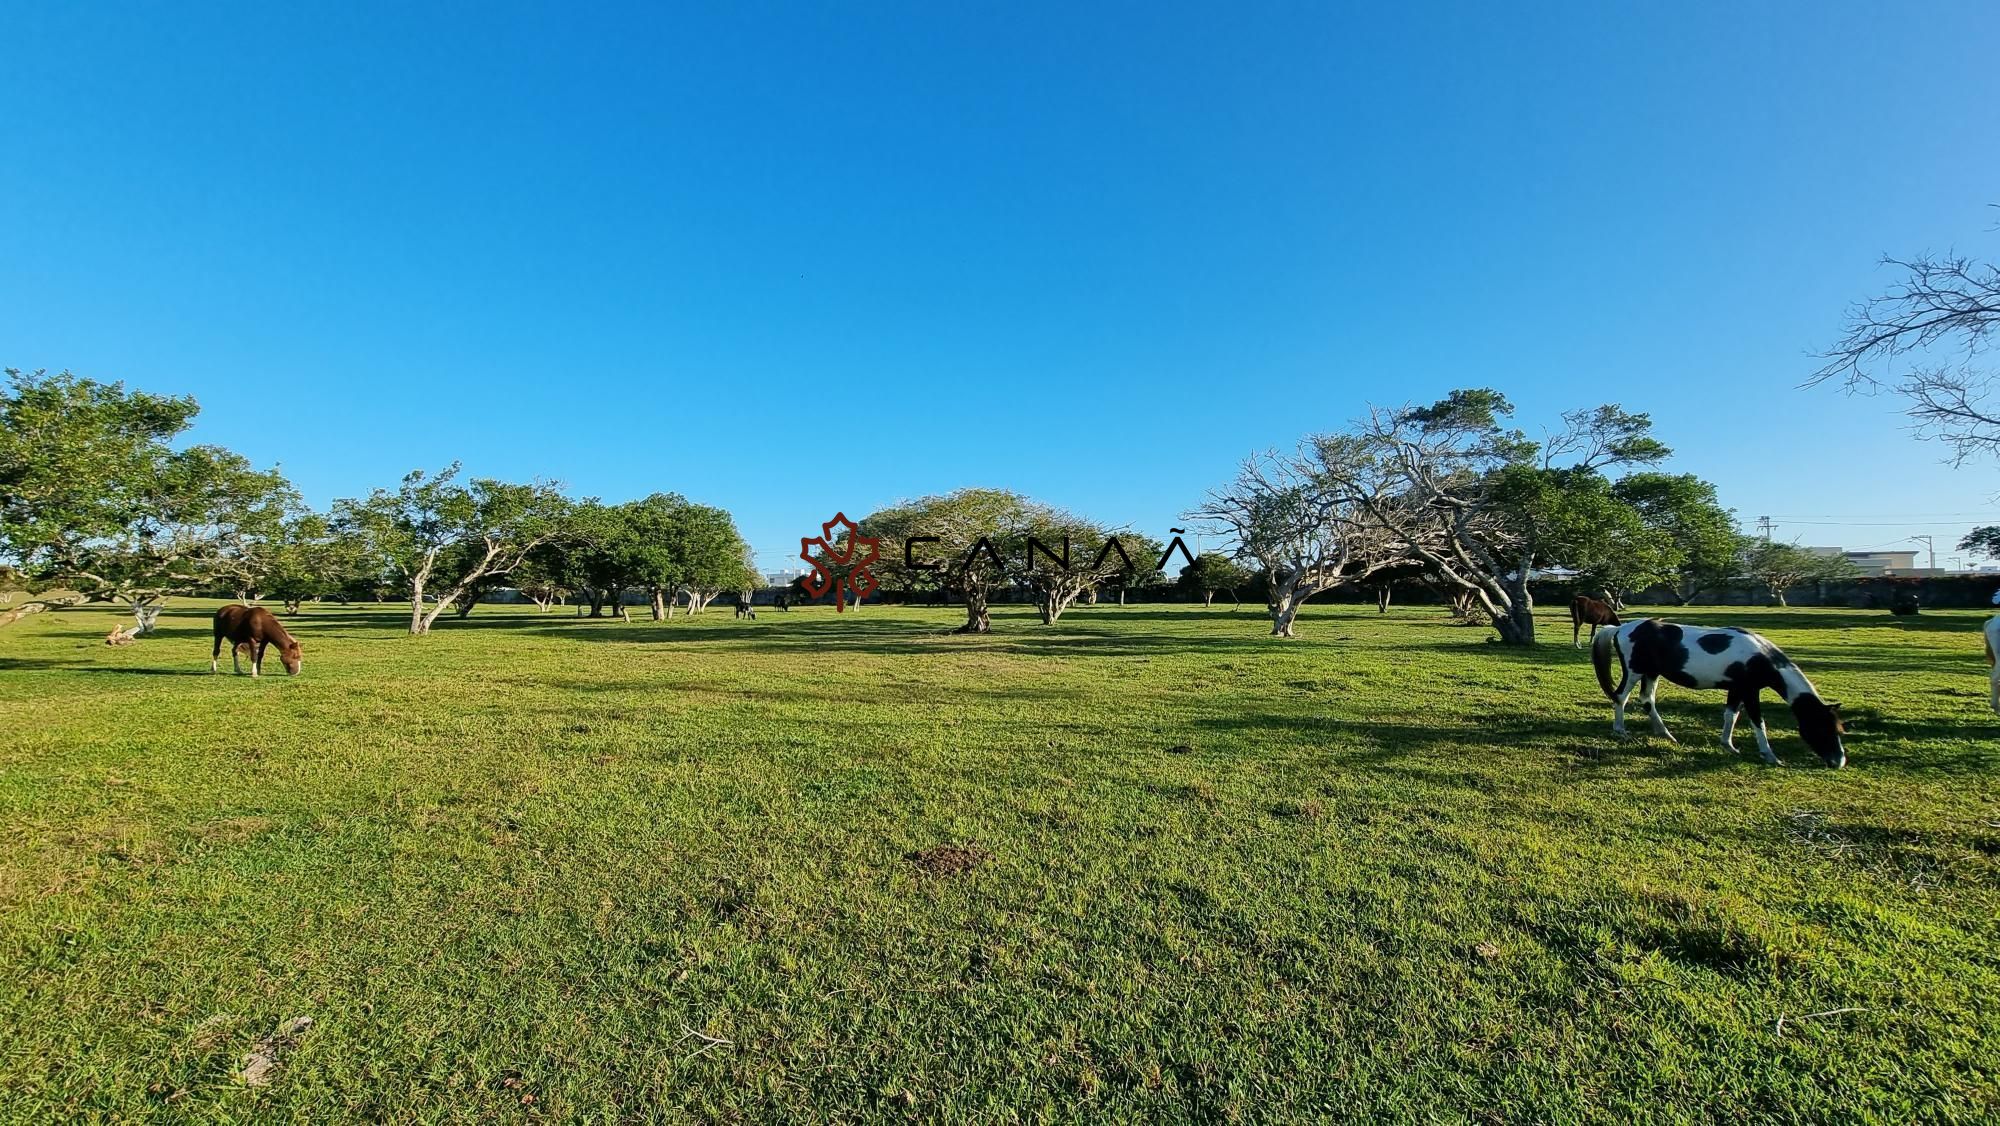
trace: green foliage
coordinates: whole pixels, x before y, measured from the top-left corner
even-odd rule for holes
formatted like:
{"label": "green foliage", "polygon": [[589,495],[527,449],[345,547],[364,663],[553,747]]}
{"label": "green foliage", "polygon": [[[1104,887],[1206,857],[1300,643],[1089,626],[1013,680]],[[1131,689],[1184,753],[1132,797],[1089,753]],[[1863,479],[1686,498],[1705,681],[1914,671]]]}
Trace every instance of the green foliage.
{"label": "green foliage", "polygon": [[[458,462],[433,475],[417,469],[406,476],[396,491],[378,489],[365,499],[337,501],[334,520],[344,535],[354,536],[373,565],[399,577],[412,605],[411,632],[422,634],[445,609],[492,579],[507,575],[538,549],[570,533],[571,505],[552,483],[517,484],[482,478],[462,484]],[[434,608],[426,613],[426,597],[434,594]]]}
{"label": "green foliage", "polygon": [[174,450],[168,442],[187,428],[198,409],[192,399],[159,397],[73,376],[9,371],[9,391],[0,400],[0,550],[40,583],[73,586],[90,597],[148,603],[171,594],[248,582],[259,542],[280,534],[284,519],[299,504],[296,493],[276,470],[258,471],[242,456],[209,444]]}
{"label": "green foliage", "polygon": [[1227,556],[1214,552],[1204,552],[1182,568],[1174,584],[1189,598],[1206,602],[1215,594],[1240,590],[1252,582],[1252,574]]}
{"label": "green foliage", "polygon": [[1785,593],[1789,588],[1808,582],[1838,581],[1858,575],[1858,568],[1843,556],[1820,554],[1792,544],[1749,539],[1741,567],[1743,575],[1765,586],[1780,605],[1785,605]]}
{"label": "green foliage", "polygon": [[65,372],[53,376],[8,369],[9,388],[0,401],[0,553],[32,568],[71,556],[79,544],[116,536],[143,513],[166,459],[172,455],[166,443],[187,429],[199,409],[192,397],[173,398],[127,391],[121,383],[104,384]]}
{"label": "green foliage", "polygon": [[1959,541],[1957,546],[1958,550],[1973,554],[1978,557],[1993,559],[2000,559],[2000,526],[1983,526],[1975,528]]}
{"label": "green foliage", "polygon": [[1491,389],[1458,390],[1438,403],[1387,415],[1377,411],[1344,433],[1318,438],[1312,498],[1324,493],[1357,499],[1369,520],[1382,528],[1384,549],[1422,567],[1447,589],[1476,600],[1504,641],[1523,645],[1535,639],[1529,579],[1539,569],[1575,567],[1614,587],[1628,588],[1661,576],[1675,563],[1672,543],[1649,528],[1635,507],[1616,492],[1605,471],[1649,465],[1670,455],[1667,447],[1652,437],[1650,416],[1609,405],[1566,413],[1561,430],[1538,444],[1508,426],[1513,407]]}
{"label": "green foliage", "polygon": [[[1018,580],[1032,518],[1029,500],[1006,490],[967,488],[949,494],[928,496],[898,504],[871,514],[859,522],[862,532],[898,548],[914,536],[936,537],[935,541],[917,544],[915,562],[943,564],[939,571],[908,567],[901,550],[886,550],[878,574],[897,589],[924,589],[927,584],[941,583],[961,594],[969,591],[983,595],[994,587]],[[984,539],[993,551],[975,550]]]}
{"label": "green foliage", "polygon": [[[24,1121],[711,1122],[1462,1122],[1991,1122],[2000,1075],[1996,767],[1977,612],[1686,611],[1681,620],[1762,631],[1856,717],[1846,771],[1815,769],[1782,705],[1765,698],[1781,771],[1717,748],[1719,695],[1661,686],[1660,707],[1685,746],[1609,735],[1610,713],[1581,652],[1482,645],[1431,609],[1312,605],[1299,641],[1273,647],[1252,620],[1179,607],[1101,608],[1037,630],[1028,607],[995,607],[996,636],[941,637],[955,613],[891,607],[664,624],[579,623],[502,605],[484,625],[407,644],[395,613],[314,606],[289,624],[306,649],[300,678],[147,675],[207,669],[209,603],[171,606],[156,639],[110,650],[104,610],[43,614],[0,632],[0,1118]],[[261,1090],[232,1078],[258,1040],[295,1015],[316,1021]],[[909,858],[939,845],[975,845],[989,856],[969,873],[937,874]]]}
{"label": "green foliage", "polygon": [[[1638,472],[1623,477],[1612,486],[1617,497],[1632,508],[1665,555],[1666,576],[1683,602],[1703,590],[1720,585],[1738,574],[1738,564],[1748,544],[1737,528],[1734,512],[1720,506],[1714,486],[1693,475]],[[1646,584],[1632,582],[1621,589],[1632,590]]]}
{"label": "green foliage", "polygon": [[258,593],[294,604],[331,595],[342,595],[367,582],[374,571],[367,558],[364,545],[356,538],[340,534],[325,516],[305,511],[287,520],[279,534],[259,545],[249,580]]}

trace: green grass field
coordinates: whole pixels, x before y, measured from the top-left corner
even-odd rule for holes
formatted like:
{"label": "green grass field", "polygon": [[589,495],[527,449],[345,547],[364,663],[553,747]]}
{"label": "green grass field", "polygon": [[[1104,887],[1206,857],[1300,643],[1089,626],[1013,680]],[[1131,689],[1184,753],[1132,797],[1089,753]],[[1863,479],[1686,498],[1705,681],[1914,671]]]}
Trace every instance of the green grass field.
{"label": "green grass field", "polygon": [[[1080,608],[1054,628],[1004,607],[989,638],[948,636],[958,612],[878,608],[624,624],[494,607],[413,640],[396,608],[313,608],[290,622],[306,647],[302,677],[208,676],[208,603],[179,602],[140,644],[107,649],[108,608],[43,613],[0,632],[0,1116],[8,1120],[980,1119],[1975,1122],[2000,1117],[2000,775],[1976,615],[1698,609],[1678,617],[1766,631],[1850,716],[1849,769],[1821,770],[1778,703],[1767,704],[1782,771],[1718,748],[1720,697],[1662,686],[1663,711],[1686,746],[1609,735],[1610,708],[1553,614],[1534,652],[1502,650],[1433,608],[1309,607],[1297,642],[1270,641],[1258,613],[1180,607]],[[238,1079],[246,1055],[286,1019],[312,1018],[261,1088]]]}

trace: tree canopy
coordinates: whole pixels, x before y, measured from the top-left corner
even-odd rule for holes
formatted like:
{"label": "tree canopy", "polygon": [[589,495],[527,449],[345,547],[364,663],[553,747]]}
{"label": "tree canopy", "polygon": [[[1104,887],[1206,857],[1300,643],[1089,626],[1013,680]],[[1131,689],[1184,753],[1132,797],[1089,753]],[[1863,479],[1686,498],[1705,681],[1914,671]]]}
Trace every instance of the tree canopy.
{"label": "tree canopy", "polygon": [[1606,571],[1617,565],[1628,582],[1658,569],[1661,555],[1648,541],[1637,513],[1614,492],[1606,470],[1653,464],[1671,452],[1651,435],[1651,418],[1610,405],[1564,414],[1561,427],[1538,443],[1509,425],[1514,409],[1504,396],[1490,389],[1462,389],[1428,406],[1373,411],[1344,431],[1315,439],[1310,495],[1345,512],[1344,523],[1370,537],[1369,561],[1417,562],[1446,591],[1461,593],[1486,612],[1502,642],[1526,644],[1534,641],[1533,603],[1528,584],[1538,570],[1580,563]]}
{"label": "tree canopy", "polygon": [[359,538],[374,561],[401,578],[412,605],[410,633],[428,633],[439,616],[484,580],[510,573],[534,551],[571,531],[566,522],[571,506],[555,485],[542,482],[518,484],[483,478],[461,483],[458,462],[435,474],[412,470],[395,491],[377,489],[366,498],[336,502],[336,520]]}
{"label": "tree canopy", "polygon": [[176,449],[169,443],[188,428],[199,409],[191,398],[163,397],[61,373],[10,371],[7,393],[0,397],[0,550],[38,583],[73,586],[90,599],[127,601],[134,606],[141,632],[150,628],[160,600],[170,595],[249,581],[253,571],[256,544],[281,534],[286,517],[300,506],[296,493],[277,470],[257,470],[242,456],[212,444]]}

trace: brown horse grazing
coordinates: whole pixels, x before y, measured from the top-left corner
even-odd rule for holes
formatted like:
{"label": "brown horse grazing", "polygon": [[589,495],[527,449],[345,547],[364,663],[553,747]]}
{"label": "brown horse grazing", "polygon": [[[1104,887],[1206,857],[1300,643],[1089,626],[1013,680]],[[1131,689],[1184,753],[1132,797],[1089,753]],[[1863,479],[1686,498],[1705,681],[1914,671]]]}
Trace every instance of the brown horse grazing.
{"label": "brown horse grazing", "polygon": [[1581,648],[1578,639],[1582,625],[1588,624],[1591,628],[1593,640],[1597,626],[1617,626],[1622,624],[1619,617],[1610,604],[1587,596],[1579,595],[1573,599],[1570,610],[1573,626],[1573,648]]}
{"label": "brown horse grazing", "polygon": [[232,665],[238,675],[242,672],[240,656],[244,649],[250,650],[252,677],[260,676],[265,647],[277,644],[282,664],[289,675],[298,675],[302,664],[300,643],[285,630],[275,616],[264,608],[229,605],[218,610],[213,621],[214,637],[211,666],[211,673],[219,671],[219,653],[226,637],[232,645]]}

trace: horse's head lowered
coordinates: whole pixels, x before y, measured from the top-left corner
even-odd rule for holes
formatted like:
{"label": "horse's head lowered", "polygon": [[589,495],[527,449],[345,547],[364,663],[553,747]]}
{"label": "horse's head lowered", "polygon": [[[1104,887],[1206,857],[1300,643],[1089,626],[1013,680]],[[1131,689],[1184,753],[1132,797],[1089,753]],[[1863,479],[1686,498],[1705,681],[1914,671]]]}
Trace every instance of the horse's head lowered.
{"label": "horse's head lowered", "polygon": [[289,675],[296,675],[302,670],[302,651],[300,643],[296,638],[287,636],[278,647],[281,662]]}
{"label": "horse's head lowered", "polygon": [[1840,769],[1845,763],[1844,741],[1845,727],[1839,715],[1839,705],[1823,702],[1815,695],[1808,693],[1798,697],[1792,704],[1802,738],[1829,768]]}

